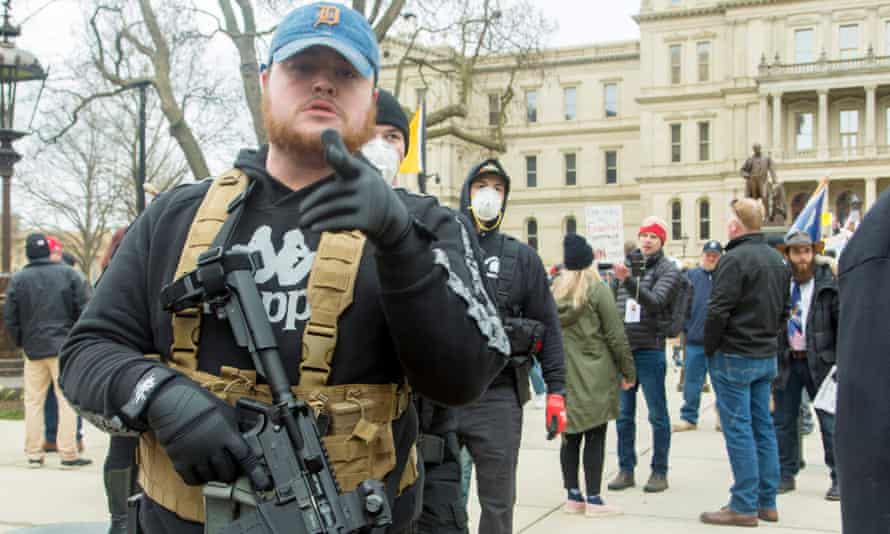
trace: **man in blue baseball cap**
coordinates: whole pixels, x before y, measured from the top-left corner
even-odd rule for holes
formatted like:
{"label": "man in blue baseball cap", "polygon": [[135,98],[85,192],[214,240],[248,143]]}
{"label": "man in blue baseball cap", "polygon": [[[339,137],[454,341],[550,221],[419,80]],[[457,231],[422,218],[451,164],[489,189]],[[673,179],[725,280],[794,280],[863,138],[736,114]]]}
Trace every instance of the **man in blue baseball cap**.
{"label": "man in blue baseball cap", "polygon": [[[374,32],[361,14],[336,3],[317,3],[294,9],[278,26],[260,76],[264,119],[270,144],[240,151],[233,169],[215,179],[181,187],[158,197],[129,229],[86,310],[62,349],[62,388],[82,415],[110,433],[140,433],[139,482],[144,491],[137,514],[141,533],[198,534],[235,521],[236,507],[225,499],[203,499],[201,487],[211,481],[229,483],[246,476],[255,490],[284,487],[289,481],[276,479],[239,431],[231,403],[242,397],[264,400],[251,353],[236,344],[229,321],[199,307],[179,312],[161,299],[184,287],[201,288],[209,265],[224,272],[234,267],[221,259],[261,256],[250,266],[290,384],[316,410],[333,472],[343,492],[354,491],[367,479],[382,481],[393,516],[387,532],[404,532],[420,508],[416,410],[410,400],[412,391],[444,405],[464,405],[477,399],[506,363],[510,345],[483,280],[473,227],[434,199],[392,189],[373,165],[355,153],[374,136],[379,53]],[[300,522],[312,512],[304,507],[291,521]]]}
{"label": "man in blue baseball cap", "polygon": [[686,274],[693,288],[693,298],[683,332],[685,347],[683,386],[684,403],[681,410],[681,421],[672,426],[673,432],[696,430],[698,424],[700,400],[707,373],[707,362],[704,352],[704,323],[712,285],[713,275],[724,249],[718,240],[708,240],[703,247],[699,267],[689,270]]}

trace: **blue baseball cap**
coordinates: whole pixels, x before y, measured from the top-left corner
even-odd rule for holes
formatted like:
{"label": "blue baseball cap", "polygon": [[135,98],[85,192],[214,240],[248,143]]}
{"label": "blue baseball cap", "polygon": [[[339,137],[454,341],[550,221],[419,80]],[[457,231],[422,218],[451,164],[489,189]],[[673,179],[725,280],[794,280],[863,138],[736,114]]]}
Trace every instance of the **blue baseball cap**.
{"label": "blue baseball cap", "polygon": [[323,46],[333,49],[349,61],[358,72],[365,78],[377,77],[379,73],[379,50],[376,37],[370,25],[363,15],[344,5],[330,2],[321,2],[300,7],[290,12],[279,24],[273,36],[267,64],[262,66],[263,70],[276,62],[281,62],[313,46]]}
{"label": "blue baseball cap", "polygon": [[713,240],[708,240],[703,247],[703,253],[714,252],[721,254],[723,253],[723,248],[719,241]]}

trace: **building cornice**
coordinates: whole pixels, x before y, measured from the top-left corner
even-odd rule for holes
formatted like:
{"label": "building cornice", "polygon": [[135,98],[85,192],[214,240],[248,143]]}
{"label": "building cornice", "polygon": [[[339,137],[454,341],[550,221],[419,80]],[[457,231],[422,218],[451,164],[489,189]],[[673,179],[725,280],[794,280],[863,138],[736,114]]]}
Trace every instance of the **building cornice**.
{"label": "building cornice", "polygon": [[725,0],[712,6],[708,6],[685,9],[680,9],[640,13],[632,17],[638,24],[642,22],[649,22],[680,18],[688,18],[713,15],[723,15],[730,9],[751,7],[755,7],[788,3],[800,0]]}
{"label": "building cornice", "polygon": [[682,101],[692,101],[704,99],[719,98],[724,97],[724,91],[718,90],[714,91],[695,93],[670,94],[640,97],[636,98],[637,103],[642,105],[651,104],[668,103]]}
{"label": "building cornice", "polygon": [[[503,134],[505,139],[520,139],[550,137],[564,137],[584,135],[636,132],[640,132],[640,127],[639,123],[626,124],[603,126],[598,126],[575,128],[570,129],[564,128],[558,128],[550,130],[538,130],[534,128],[525,127],[519,132],[514,133],[507,131]],[[517,129],[522,126],[516,125]]]}

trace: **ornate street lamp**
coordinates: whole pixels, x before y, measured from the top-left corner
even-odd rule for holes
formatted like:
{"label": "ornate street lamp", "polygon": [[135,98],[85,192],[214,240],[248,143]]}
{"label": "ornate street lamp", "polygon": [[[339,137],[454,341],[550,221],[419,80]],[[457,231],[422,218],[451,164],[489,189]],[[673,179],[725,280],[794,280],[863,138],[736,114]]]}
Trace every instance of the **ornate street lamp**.
{"label": "ornate street lamp", "polygon": [[21,160],[21,155],[13,148],[12,143],[28,134],[28,132],[15,130],[14,123],[15,102],[18,82],[44,80],[47,75],[33,54],[15,47],[13,40],[20,35],[20,28],[12,24],[10,18],[10,8],[11,0],[6,0],[3,4],[3,22],[0,28],[0,175],[3,179],[2,222],[2,271],[9,274],[11,267],[11,197],[10,190],[14,164]]}

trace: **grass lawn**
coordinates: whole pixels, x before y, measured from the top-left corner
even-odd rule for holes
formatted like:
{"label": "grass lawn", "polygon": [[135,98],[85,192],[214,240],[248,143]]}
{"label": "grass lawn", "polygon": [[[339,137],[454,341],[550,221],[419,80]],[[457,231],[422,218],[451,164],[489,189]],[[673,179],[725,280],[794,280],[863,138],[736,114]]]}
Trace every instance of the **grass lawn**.
{"label": "grass lawn", "polygon": [[0,409],[0,420],[24,420],[24,411],[16,409]]}

